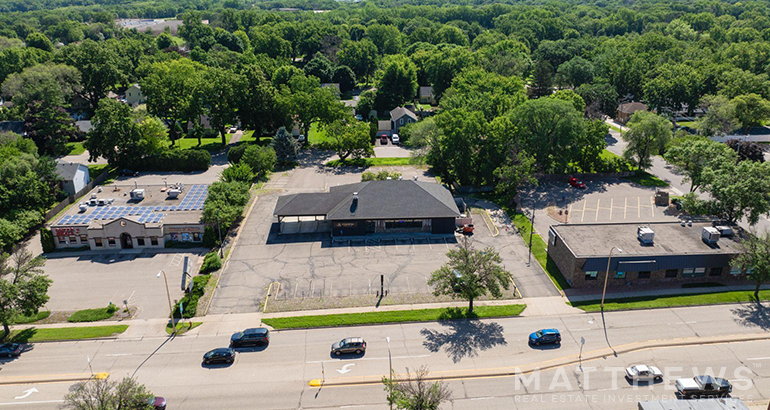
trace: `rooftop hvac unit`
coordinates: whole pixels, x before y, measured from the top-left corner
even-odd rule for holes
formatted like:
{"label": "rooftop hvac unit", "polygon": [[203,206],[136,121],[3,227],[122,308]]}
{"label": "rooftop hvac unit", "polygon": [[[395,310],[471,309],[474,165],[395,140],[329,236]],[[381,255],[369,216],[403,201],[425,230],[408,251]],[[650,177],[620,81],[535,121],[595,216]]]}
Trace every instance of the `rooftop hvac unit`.
{"label": "rooftop hvac unit", "polygon": [[637,230],[637,236],[640,242],[644,244],[653,244],[654,240],[654,232],[651,228],[647,227],[639,226]]}
{"label": "rooftop hvac unit", "polygon": [[173,188],[166,191],[167,193],[167,197],[173,199],[179,198],[178,197],[181,192],[181,190],[179,189]]}
{"label": "rooftop hvac unit", "polygon": [[130,191],[130,198],[134,200],[140,200],[144,199],[145,191],[144,189],[139,189],[137,188]]}
{"label": "rooftop hvac unit", "polygon": [[728,236],[732,236],[733,232],[730,226],[716,226],[715,229],[717,229],[720,233],[720,235],[725,237]]}
{"label": "rooftop hvac unit", "polygon": [[88,204],[86,203],[80,203],[79,206],[79,211],[81,212],[85,212],[87,210],[88,206]]}
{"label": "rooftop hvac unit", "polygon": [[720,231],[715,228],[711,227],[704,227],[702,230],[702,239],[706,244],[712,245],[717,243],[721,235]]}

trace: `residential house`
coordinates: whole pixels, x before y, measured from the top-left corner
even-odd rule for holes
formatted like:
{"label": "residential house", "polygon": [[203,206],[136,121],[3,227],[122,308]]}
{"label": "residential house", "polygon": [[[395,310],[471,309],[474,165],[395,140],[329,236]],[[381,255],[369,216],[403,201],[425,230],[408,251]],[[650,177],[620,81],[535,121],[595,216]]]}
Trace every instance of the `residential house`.
{"label": "residential house", "polygon": [[378,127],[377,136],[383,136],[381,135],[391,136],[393,132],[392,131],[392,121],[388,120],[379,120],[378,123]]}
{"label": "residential house", "polygon": [[146,97],[142,94],[140,86],[137,84],[132,84],[126,91],[125,95],[126,103],[133,107],[135,107],[146,102]]}
{"label": "residential house", "polygon": [[426,104],[435,105],[436,101],[432,86],[420,86],[419,88],[418,99],[421,104]]}
{"label": "residential house", "polygon": [[638,111],[647,111],[648,107],[644,104],[640,102],[627,102],[619,105],[617,113],[617,121],[625,125],[630,119],[633,114]]}
{"label": "residential house", "polygon": [[56,173],[61,179],[61,189],[69,195],[75,195],[85,188],[90,182],[89,170],[87,166],[81,163],[77,163],[61,160],[57,160],[56,165]]}
{"label": "residential house", "polygon": [[400,128],[410,123],[418,122],[418,116],[412,111],[404,107],[397,107],[390,111],[391,124],[391,131],[396,134],[399,132]]}

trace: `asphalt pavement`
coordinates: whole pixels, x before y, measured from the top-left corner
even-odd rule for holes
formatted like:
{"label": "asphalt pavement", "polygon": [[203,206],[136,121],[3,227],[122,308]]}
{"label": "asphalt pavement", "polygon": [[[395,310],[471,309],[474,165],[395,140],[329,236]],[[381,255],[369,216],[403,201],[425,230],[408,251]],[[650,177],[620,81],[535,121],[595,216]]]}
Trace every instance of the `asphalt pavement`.
{"label": "asphalt pavement", "polygon": [[[103,341],[86,341],[36,344],[19,358],[0,364],[0,407],[39,409],[58,408],[71,383],[37,383],[33,381],[73,373],[109,372],[114,379],[133,374],[152,391],[167,398],[171,409],[255,408],[274,409],[305,408],[387,408],[381,384],[333,386],[334,382],[387,375],[389,352],[396,373],[426,365],[432,374],[445,376],[454,398],[446,408],[533,409],[563,408],[569,402],[570,408],[601,409],[633,409],[638,395],[669,397],[674,393],[673,378],[721,372],[737,386],[734,395],[749,401],[766,401],[770,395],[770,341],[717,343],[700,346],[675,347],[680,343],[698,338],[713,341],[744,335],[770,338],[770,318],[753,304],[606,313],[607,335],[603,330],[601,313],[375,326],[273,332],[270,347],[241,350],[232,366],[202,366],[200,360],[205,351],[228,344],[229,331],[211,333],[204,329],[213,324],[207,323],[188,334],[177,338],[142,337]],[[626,366],[638,363],[654,364],[668,373],[664,383],[641,387],[627,384],[618,373]],[[349,336],[362,336],[369,344],[364,356],[336,358],[329,353],[330,343]],[[527,335],[535,329],[557,327],[564,338],[560,347],[528,347]],[[492,372],[510,372],[526,367],[549,369],[538,373],[539,383],[531,379],[535,373],[503,377],[474,377]],[[660,340],[670,341],[670,347],[622,353],[626,345],[652,343],[667,345]],[[309,380],[324,378],[328,386],[310,387]],[[617,357],[610,353],[588,361],[599,352],[611,352],[610,346],[620,352]],[[585,357],[587,361],[574,363],[575,357]],[[12,378],[17,384],[2,384]],[[30,383],[17,383],[24,378]]]}

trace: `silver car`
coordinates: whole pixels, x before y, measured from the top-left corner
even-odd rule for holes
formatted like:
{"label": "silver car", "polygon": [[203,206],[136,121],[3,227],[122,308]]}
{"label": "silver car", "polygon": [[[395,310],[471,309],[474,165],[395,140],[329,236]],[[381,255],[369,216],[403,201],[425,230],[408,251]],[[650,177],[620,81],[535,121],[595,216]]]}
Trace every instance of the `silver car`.
{"label": "silver car", "polygon": [[625,370],[626,376],[630,381],[634,381],[655,382],[663,380],[663,375],[660,369],[654,366],[640,365],[635,365],[630,367]]}

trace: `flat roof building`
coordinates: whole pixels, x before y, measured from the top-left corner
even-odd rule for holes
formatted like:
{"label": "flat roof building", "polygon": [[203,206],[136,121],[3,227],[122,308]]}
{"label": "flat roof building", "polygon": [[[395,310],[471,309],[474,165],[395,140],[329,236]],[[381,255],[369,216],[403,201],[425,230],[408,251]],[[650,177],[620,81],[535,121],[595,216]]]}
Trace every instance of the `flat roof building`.
{"label": "flat roof building", "polygon": [[[383,181],[370,181],[331,187],[329,192],[293,194],[279,197],[274,212],[281,226],[281,233],[316,232],[331,232],[332,236],[364,235],[370,233],[430,232],[436,234],[450,234],[454,232],[456,219],[460,214],[451,193],[441,185],[434,183],[406,180],[387,180]],[[289,222],[286,218],[297,218]]]}
{"label": "flat roof building", "polygon": [[151,248],[163,248],[167,242],[202,242],[205,227],[201,220],[203,205],[208,193],[208,185],[200,184],[190,186],[178,185],[133,185],[98,187],[82,198],[82,202],[74,204],[64,215],[53,223],[50,227],[57,248],[78,248],[86,246],[93,250],[108,249]]}
{"label": "flat roof building", "polygon": [[613,286],[662,282],[730,280],[743,279],[743,273],[731,267],[732,259],[740,253],[739,243],[743,234],[739,227],[715,227],[710,223],[694,223],[690,226],[683,226],[679,223],[664,222],[660,223],[576,224],[552,225],[549,230],[547,254],[556,264],[570,285],[577,288],[603,285],[610,250],[615,247],[622,251],[614,251],[610,262],[608,286]]}

